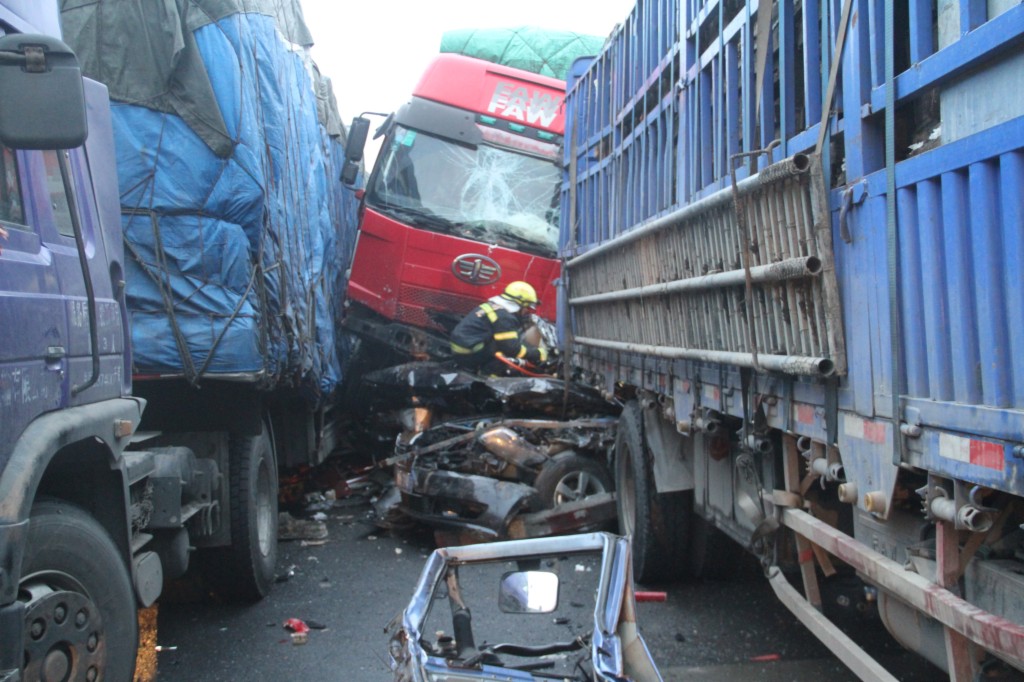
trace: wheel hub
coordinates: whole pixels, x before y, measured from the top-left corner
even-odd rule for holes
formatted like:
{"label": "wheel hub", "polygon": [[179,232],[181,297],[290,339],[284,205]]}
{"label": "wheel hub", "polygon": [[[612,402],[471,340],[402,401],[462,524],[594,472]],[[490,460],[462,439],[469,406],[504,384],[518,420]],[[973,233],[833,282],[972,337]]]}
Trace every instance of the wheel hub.
{"label": "wheel hub", "polygon": [[30,595],[25,614],[25,679],[38,679],[45,682],[95,681],[104,668],[106,651],[102,619],[99,610],[87,596],[76,592],[54,589],[42,583],[25,586],[21,589]]}
{"label": "wheel hub", "polygon": [[559,481],[555,489],[555,505],[581,500],[589,496],[605,492],[604,487],[599,480],[584,471],[576,471],[568,474]]}

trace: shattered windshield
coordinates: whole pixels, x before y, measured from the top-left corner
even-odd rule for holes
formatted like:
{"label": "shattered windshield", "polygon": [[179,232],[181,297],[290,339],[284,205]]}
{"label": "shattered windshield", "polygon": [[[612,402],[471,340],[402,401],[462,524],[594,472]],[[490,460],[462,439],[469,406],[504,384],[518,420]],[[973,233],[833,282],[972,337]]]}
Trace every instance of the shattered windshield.
{"label": "shattered windshield", "polygon": [[389,148],[382,150],[379,170],[368,196],[368,203],[379,211],[415,226],[554,258],[557,250],[559,169],[553,160],[541,158],[487,144],[481,144],[473,149],[396,124]]}

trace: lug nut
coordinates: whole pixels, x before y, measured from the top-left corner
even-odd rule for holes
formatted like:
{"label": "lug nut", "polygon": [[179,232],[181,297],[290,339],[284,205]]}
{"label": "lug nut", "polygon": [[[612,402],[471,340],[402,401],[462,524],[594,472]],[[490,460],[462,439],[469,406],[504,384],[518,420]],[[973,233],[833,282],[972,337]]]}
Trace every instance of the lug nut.
{"label": "lug nut", "polygon": [[46,627],[44,621],[41,619],[35,619],[30,626],[30,635],[33,639],[37,640],[41,638],[45,632]]}
{"label": "lug nut", "polygon": [[60,604],[55,607],[54,612],[54,619],[57,624],[62,624],[65,620],[67,616],[67,609],[64,604]]}

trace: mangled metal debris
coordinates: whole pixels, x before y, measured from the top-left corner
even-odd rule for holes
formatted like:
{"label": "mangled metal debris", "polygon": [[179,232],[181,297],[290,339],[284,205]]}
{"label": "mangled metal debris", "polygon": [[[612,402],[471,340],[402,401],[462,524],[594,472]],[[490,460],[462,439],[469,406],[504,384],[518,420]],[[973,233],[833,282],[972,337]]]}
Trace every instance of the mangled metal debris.
{"label": "mangled metal debris", "polygon": [[[629,679],[639,682],[658,682],[662,679],[637,628],[629,540],[602,532],[562,538],[542,538],[437,549],[428,559],[408,607],[388,626],[390,666],[397,682],[440,679],[479,680],[554,680],[600,682]],[[529,627],[523,628],[523,618],[530,618]],[[439,606],[447,600],[450,609]]]}
{"label": "mangled metal debris", "polygon": [[599,529],[614,518],[613,480],[607,464],[614,442],[619,406],[584,386],[552,378],[480,377],[434,363],[411,363],[374,373],[369,381],[379,387],[377,402],[404,414],[402,435],[397,439],[395,455],[384,463],[394,466],[395,484],[401,495],[398,507],[406,514],[435,528],[444,544],[559,534]]}

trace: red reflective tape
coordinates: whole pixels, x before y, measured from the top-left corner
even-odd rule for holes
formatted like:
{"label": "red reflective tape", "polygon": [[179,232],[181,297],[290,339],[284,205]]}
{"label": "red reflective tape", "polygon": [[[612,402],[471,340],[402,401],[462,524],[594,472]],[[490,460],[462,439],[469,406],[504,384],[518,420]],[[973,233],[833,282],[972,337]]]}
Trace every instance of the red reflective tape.
{"label": "red reflective tape", "polygon": [[885,442],[885,423],[865,421],[864,424],[864,439],[872,443],[881,444]]}
{"label": "red reflective tape", "polygon": [[813,561],[813,550],[807,549],[808,550],[801,551],[798,555],[798,563],[803,564]]}
{"label": "red reflective tape", "polygon": [[811,406],[802,404],[798,404],[796,409],[797,415],[797,421],[804,424],[813,424],[814,420],[814,408]]}
{"label": "red reflective tape", "polygon": [[971,464],[1001,471],[1004,469],[1004,454],[1003,447],[998,444],[975,440],[971,440],[969,454]]}
{"label": "red reflective tape", "polygon": [[635,598],[637,602],[665,602],[667,599],[667,593],[662,591],[635,591]]}
{"label": "red reflective tape", "polygon": [[755,656],[749,659],[752,662],[771,662],[781,660],[781,656],[778,654],[767,654],[765,655]]}

